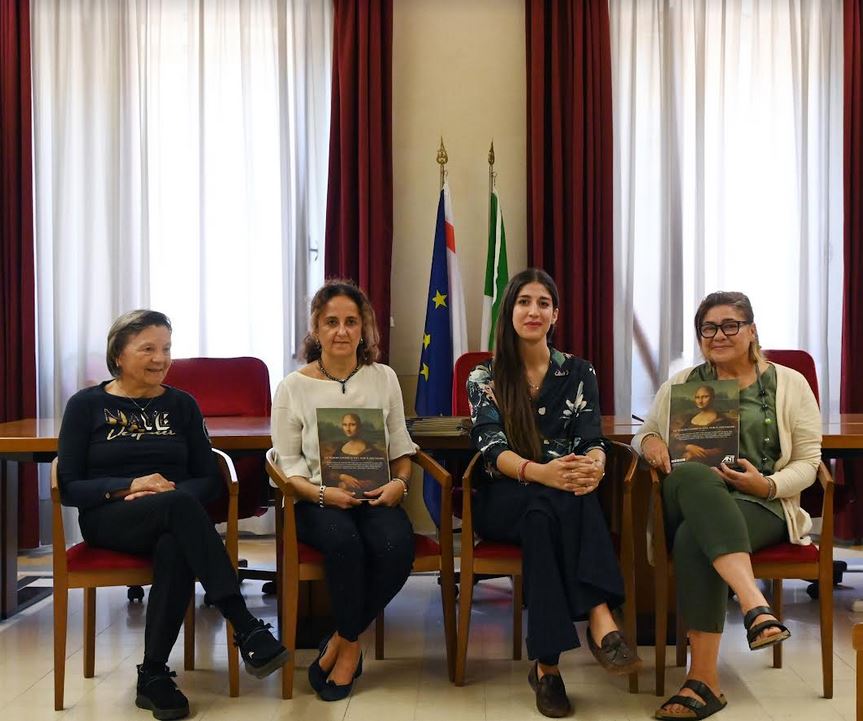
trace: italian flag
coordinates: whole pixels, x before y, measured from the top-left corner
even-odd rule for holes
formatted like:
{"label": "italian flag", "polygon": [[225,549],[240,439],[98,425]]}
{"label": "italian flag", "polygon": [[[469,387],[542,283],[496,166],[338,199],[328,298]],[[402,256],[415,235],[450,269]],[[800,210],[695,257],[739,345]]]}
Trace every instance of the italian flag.
{"label": "italian flag", "polygon": [[485,277],[480,350],[489,351],[494,350],[496,324],[505,287],[508,281],[508,272],[504,223],[497,192],[493,190],[490,197],[489,234]]}

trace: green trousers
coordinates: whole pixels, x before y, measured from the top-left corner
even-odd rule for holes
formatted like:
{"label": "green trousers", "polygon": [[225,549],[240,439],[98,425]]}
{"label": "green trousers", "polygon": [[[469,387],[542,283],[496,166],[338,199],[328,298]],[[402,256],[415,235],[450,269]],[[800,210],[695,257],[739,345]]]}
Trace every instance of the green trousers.
{"label": "green trousers", "polygon": [[729,588],[711,564],[718,556],[736,552],[751,553],[767,546],[788,541],[786,522],[758,503],[733,497],[721,477],[705,465],[692,462],[679,465],[662,483],[664,513],[667,535],[671,543],[677,587],[678,608],[689,630],[717,633],[723,632]]}

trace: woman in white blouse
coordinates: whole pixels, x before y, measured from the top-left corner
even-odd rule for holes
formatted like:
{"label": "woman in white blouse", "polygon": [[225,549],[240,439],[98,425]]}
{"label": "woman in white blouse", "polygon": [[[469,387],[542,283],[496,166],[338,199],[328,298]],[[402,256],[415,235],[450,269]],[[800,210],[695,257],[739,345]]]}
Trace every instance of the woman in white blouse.
{"label": "woman in white blouse", "polygon": [[[307,365],[283,378],[276,391],[272,414],[272,438],[282,469],[289,478],[299,499],[295,506],[298,539],[324,554],[326,577],[336,622],[336,631],[321,642],[319,656],[309,668],[309,681],[322,700],[333,701],[346,697],[363,669],[358,637],[402,587],[410,572],[413,560],[413,532],[408,517],[400,505],[409,490],[410,458],[417,450],[406,429],[401,391],[394,370],[377,362],[379,335],[373,310],[367,296],[350,281],[330,280],[314,295],[311,305],[310,329],[303,348]],[[322,484],[316,414],[318,408],[378,408],[383,411],[391,480],[380,488],[364,493],[368,500],[358,500],[350,491]]]}

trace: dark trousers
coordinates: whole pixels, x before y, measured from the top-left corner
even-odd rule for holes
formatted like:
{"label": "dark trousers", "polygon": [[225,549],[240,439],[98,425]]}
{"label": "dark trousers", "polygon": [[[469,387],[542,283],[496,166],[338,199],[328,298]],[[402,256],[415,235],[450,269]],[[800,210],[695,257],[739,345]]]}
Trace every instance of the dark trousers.
{"label": "dark trousers", "polygon": [[580,496],[537,484],[521,485],[514,482],[497,481],[481,484],[474,506],[477,531],[485,539],[516,544],[522,547],[524,588],[528,611],[527,636],[528,657],[544,664],[556,665],[561,652],[581,645],[573,622],[587,618],[590,610],[606,602],[612,609],[623,602],[623,584],[609,532],[596,493]]}
{"label": "dark trousers", "polygon": [[678,606],[689,630],[717,633],[723,632],[729,588],[713,566],[713,561],[720,555],[738,552],[748,553],[788,540],[786,521],[758,503],[733,496],[722,478],[704,464],[691,462],[682,464],[662,481],[663,507],[669,539],[673,539],[672,549],[678,593]]}
{"label": "dark trousers", "polygon": [[[121,552],[153,556],[153,581],[147,604],[145,635],[145,660],[165,665],[178,635],[197,577],[215,604],[221,608],[229,598],[247,614],[240,592],[238,580],[222,541],[204,508],[197,499],[181,491],[172,491],[138,498],[132,501],[116,501],[82,512],[78,518],[84,541],[93,546]],[[237,628],[243,619],[228,618]]]}
{"label": "dark trousers", "polygon": [[349,510],[328,507],[322,508],[310,502],[298,502],[295,506],[298,539],[322,552],[324,556],[325,574],[339,635],[349,641],[355,641],[403,586],[410,573],[414,556],[413,530],[405,511],[399,507],[370,506],[367,502]]}

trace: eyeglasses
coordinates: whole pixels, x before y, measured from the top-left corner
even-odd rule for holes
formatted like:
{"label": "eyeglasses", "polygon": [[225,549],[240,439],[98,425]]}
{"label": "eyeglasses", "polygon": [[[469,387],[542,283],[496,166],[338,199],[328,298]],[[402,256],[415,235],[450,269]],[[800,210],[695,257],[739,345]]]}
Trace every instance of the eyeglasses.
{"label": "eyeglasses", "polygon": [[699,330],[700,336],[707,339],[711,339],[715,337],[720,329],[727,338],[738,334],[742,326],[751,324],[751,321],[727,320],[718,325],[713,323],[706,323],[702,325]]}

